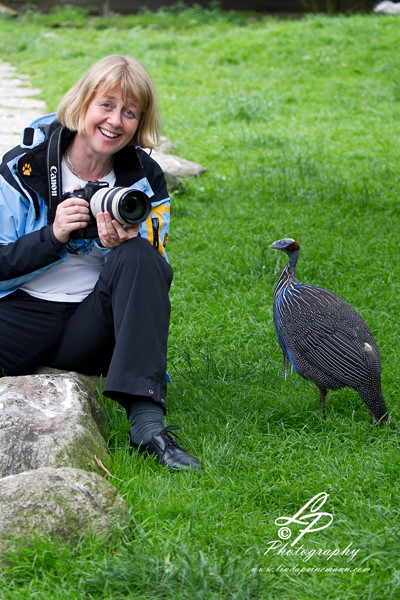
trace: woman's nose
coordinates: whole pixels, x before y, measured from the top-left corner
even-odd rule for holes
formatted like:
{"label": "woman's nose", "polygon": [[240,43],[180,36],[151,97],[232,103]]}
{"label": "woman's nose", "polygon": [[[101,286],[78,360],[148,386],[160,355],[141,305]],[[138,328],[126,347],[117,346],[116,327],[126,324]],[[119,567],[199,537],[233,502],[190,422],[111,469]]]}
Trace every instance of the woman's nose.
{"label": "woman's nose", "polygon": [[118,127],[121,125],[122,121],[121,113],[119,110],[115,110],[109,115],[108,120],[108,122],[114,127]]}

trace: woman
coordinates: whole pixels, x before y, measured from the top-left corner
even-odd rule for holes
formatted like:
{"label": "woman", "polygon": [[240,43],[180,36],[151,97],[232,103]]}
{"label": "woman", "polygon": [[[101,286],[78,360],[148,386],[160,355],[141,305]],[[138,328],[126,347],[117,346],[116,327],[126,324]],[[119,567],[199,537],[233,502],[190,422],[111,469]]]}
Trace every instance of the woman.
{"label": "woman", "polygon": [[[129,56],[113,55],[104,58],[92,66],[61,100],[56,115],[48,115],[23,132],[21,145],[6,154],[0,168],[0,336],[0,367],[4,375],[28,374],[45,364],[56,368],[106,376],[103,393],[125,406],[130,424],[130,446],[154,455],[160,463],[173,469],[200,468],[198,460],[181,448],[163,423],[166,406],[166,361],[170,308],[168,293],[173,273],[165,253],[169,222],[169,199],[164,176],[159,166],[141,147],[155,148],[159,133],[159,118],[156,93],[151,78],[140,62]],[[96,214],[95,235],[89,234],[91,219],[88,198],[72,194],[90,181],[106,182],[110,186],[133,187],[146,193],[151,201],[151,213],[147,221],[138,225],[122,225],[107,212]]]}

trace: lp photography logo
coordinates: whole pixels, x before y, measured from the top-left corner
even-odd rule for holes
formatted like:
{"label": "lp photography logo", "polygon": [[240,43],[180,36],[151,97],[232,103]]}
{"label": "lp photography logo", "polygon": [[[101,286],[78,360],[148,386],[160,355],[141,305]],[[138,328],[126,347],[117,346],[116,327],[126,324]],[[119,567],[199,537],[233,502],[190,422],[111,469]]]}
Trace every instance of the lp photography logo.
{"label": "lp photography logo", "polygon": [[319,548],[315,546],[309,547],[306,543],[312,534],[328,528],[333,523],[333,514],[322,509],[329,496],[326,492],[320,492],[312,498],[292,516],[282,516],[275,519],[275,523],[278,527],[278,539],[269,541],[264,556],[278,556],[282,557],[293,556],[306,564],[313,556],[320,557],[324,562],[322,567],[300,566],[298,562],[294,567],[285,567],[281,565],[277,567],[253,568],[253,572],[259,571],[266,572],[293,571],[297,573],[314,571],[331,572],[345,571],[358,572],[367,572],[370,568],[330,567],[328,561],[336,556],[344,557],[347,563],[351,563],[359,552],[360,548],[353,548],[353,541],[345,547]]}

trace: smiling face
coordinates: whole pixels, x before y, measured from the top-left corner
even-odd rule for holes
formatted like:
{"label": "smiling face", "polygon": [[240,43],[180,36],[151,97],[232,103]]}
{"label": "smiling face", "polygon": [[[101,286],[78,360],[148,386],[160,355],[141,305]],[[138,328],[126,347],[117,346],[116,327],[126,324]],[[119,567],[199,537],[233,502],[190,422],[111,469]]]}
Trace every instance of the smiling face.
{"label": "smiling face", "polygon": [[88,107],[84,120],[84,132],[83,136],[93,155],[108,155],[113,154],[127,145],[132,139],[138,127],[140,115],[138,111],[138,107],[134,98],[123,99],[120,87],[118,86],[109,91],[101,88],[94,95]]}

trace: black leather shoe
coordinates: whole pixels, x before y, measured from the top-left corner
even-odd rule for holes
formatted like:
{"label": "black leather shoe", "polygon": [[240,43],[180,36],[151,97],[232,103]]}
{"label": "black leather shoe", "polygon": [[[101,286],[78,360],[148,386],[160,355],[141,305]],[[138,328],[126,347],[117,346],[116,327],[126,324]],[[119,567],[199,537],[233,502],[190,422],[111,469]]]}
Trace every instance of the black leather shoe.
{"label": "black leather shoe", "polygon": [[144,444],[137,445],[133,443],[129,431],[130,443],[131,447],[138,449],[139,452],[144,452],[156,456],[158,462],[167,467],[174,470],[188,470],[190,469],[197,470],[202,468],[198,459],[190,454],[180,447],[175,438],[176,434],[171,431],[181,428],[176,425],[172,425],[163,428],[151,437],[150,441]]}

